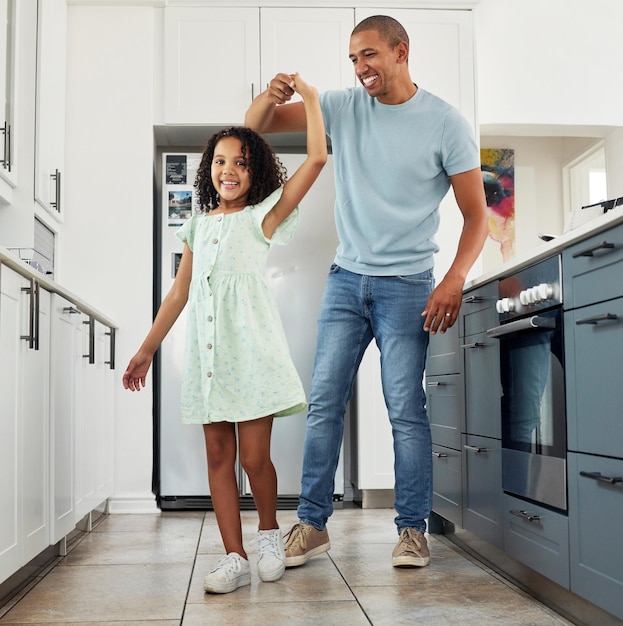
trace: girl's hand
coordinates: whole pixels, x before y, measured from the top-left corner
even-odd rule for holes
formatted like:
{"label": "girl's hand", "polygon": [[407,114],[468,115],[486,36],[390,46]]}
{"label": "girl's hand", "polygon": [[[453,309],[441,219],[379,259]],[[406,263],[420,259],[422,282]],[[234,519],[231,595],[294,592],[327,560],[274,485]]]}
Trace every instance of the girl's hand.
{"label": "girl's hand", "polygon": [[123,375],[123,387],[132,391],[140,391],[141,387],[145,387],[146,376],[153,359],[144,353],[138,352],[131,360]]}
{"label": "girl's hand", "polygon": [[300,95],[304,100],[311,96],[317,96],[318,90],[314,87],[305,82],[298,73],[290,75],[292,80],[291,87],[294,91]]}

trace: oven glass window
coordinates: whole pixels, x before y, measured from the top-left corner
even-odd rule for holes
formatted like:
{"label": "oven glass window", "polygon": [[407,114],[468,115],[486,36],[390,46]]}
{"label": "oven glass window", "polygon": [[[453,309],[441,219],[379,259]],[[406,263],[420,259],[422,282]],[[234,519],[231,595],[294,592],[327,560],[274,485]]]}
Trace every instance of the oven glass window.
{"label": "oven glass window", "polygon": [[502,443],[503,447],[534,454],[564,458],[566,453],[564,368],[561,316],[559,312],[553,312],[557,318],[555,329],[542,328],[519,332],[502,338],[500,343],[502,395]]}

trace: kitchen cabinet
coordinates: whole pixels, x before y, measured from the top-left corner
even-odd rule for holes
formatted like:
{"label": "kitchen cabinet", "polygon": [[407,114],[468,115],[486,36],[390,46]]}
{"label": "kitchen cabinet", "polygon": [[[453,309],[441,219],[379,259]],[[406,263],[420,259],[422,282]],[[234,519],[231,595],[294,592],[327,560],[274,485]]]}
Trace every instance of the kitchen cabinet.
{"label": "kitchen cabinet", "polygon": [[463,448],[463,528],[476,536],[501,549],[503,545],[501,465],[501,440],[465,434]]}
{"label": "kitchen cabinet", "polygon": [[1,437],[3,479],[1,489],[4,511],[0,525],[0,581],[35,557],[49,545],[49,517],[48,513],[49,481],[49,369],[50,347],[50,293],[40,287],[34,279],[27,279],[5,265],[0,265],[0,404],[2,410]]}
{"label": "kitchen cabinet", "polygon": [[623,508],[623,460],[578,453],[568,453],[569,481],[570,571],[570,587],[572,591],[623,620],[623,544],[620,540],[620,521]]}
{"label": "kitchen cabinet", "polygon": [[33,191],[34,169],[34,137],[37,31],[37,3],[33,0],[21,2],[14,0],[4,0],[0,7],[0,22],[8,17],[8,27],[4,33],[10,32],[10,41],[7,37],[8,47],[4,49],[7,65],[2,67],[2,76],[5,98],[0,106],[0,124],[4,130],[0,134],[0,230],[3,246],[32,248],[34,239],[33,217],[34,213]]}
{"label": "kitchen cabinet", "polygon": [[75,405],[76,409],[75,424],[75,484],[74,519],[76,523],[100,505],[112,494],[113,450],[113,384],[112,353],[114,346],[110,329],[91,316],[82,314],[79,319],[82,326],[80,341],[82,359],[76,370],[75,376],[76,386]]}
{"label": "kitchen cabinet", "polygon": [[494,281],[464,294],[458,321],[464,360],[465,392],[465,417],[464,432],[475,435],[497,438],[501,438],[501,420],[500,409],[501,387],[499,371],[500,365],[499,342],[487,336],[486,330],[498,324],[495,303],[497,296],[497,283]]}
{"label": "kitchen cabinet", "polygon": [[76,372],[82,367],[82,321],[80,312],[73,303],[58,294],[54,294],[52,302],[52,360],[51,385],[50,448],[51,486],[50,503],[51,544],[56,543],[69,534],[75,527],[75,462],[74,458],[75,440],[76,401],[81,381],[76,379]]}
{"label": "kitchen cabinet", "polygon": [[231,6],[226,8],[210,7],[165,7],[164,68],[164,118],[165,124],[240,125],[253,98],[263,91],[276,73],[299,71],[304,78],[321,90],[343,87],[354,82],[352,67],[348,58],[348,42],[353,25],[353,9],[263,8]]}
{"label": "kitchen cabinet", "polygon": [[63,190],[65,127],[65,96],[67,7],[66,0],[39,0],[38,5],[37,87],[36,95],[35,152],[35,199],[36,203],[58,218],[63,217]]}
{"label": "kitchen cabinet", "polygon": [[504,494],[502,502],[503,510],[503,544],[505,553],[567,589],[569,588],[569,540],[568,517],[544,507]]}
{"label": "kitchen cabinet", "polygon": [[615,520],[619,519],[623,500],[623,420],[621,416],[623,397],[619,376],[623,365],[620,347],[623,341],[623,287],[620,278],[623,267],[623,223],[569,247],[563,254],[565,345],[567,385],[569,516],[570,538],[570,589],[623,620],[623,576],[620,565],[623,560]]}
{"label": "kitchen cabinet", "polygon": [[461,426],[464,408],[464,400],[458,332],[458,325],[456,324],[444,333],[439,333],[430,337],[426,366],[425,383],[427,402],[427,410],[431,431],[433,463],[433,511],[444,518],[460,526],[462,525],[462,509],[461,486],[462,481],[461,462]]}

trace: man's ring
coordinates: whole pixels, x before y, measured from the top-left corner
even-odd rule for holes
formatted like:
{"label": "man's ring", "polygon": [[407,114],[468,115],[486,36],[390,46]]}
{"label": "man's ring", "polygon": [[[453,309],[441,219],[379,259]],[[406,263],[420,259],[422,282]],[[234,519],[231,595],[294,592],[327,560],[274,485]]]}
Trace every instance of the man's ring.
{"label": "man's ring", "polygon": [[451,317],[451,313],[445,313],[446,318],[447,317]]}

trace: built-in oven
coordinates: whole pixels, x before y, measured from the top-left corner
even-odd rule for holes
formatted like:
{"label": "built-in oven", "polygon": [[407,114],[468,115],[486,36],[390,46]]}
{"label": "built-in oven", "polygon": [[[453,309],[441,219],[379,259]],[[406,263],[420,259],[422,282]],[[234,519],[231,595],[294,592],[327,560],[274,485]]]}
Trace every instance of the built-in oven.
{"label": "built-in oven", "polygon": [[500,344],[500,377],[502,386],[501,409],[502,429],[502,485],[504,492],[562,511],[567,511],[566,448],[566,421],[561,269],[561,258],[557,255],[498,280],[499,299],[495,302],[500,324],[487,331],[487,335],[498,339]]}

